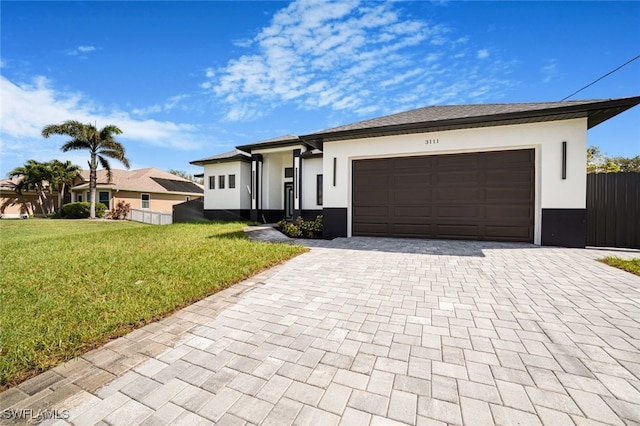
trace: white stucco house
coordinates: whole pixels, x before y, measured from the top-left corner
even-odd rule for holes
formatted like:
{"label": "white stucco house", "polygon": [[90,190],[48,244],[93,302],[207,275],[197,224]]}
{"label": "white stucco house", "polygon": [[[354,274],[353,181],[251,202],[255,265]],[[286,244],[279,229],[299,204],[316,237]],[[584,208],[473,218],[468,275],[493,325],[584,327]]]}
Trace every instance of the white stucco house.
{"label": "white stucco house", "polygon": [[217,220],[247,219],[270,222],[302,216],[311,219],[320,214],[324,216],[324,237],[377,236],[527,242],[542,245],[585,247],[587,130],[640,103],[640,96],[614,99],[535,103],[493,104],[427,107],[337,127],[303,136],[288,135],[236,147],[234,151],[190,162],[205,169],[204,213],[207,218]]}

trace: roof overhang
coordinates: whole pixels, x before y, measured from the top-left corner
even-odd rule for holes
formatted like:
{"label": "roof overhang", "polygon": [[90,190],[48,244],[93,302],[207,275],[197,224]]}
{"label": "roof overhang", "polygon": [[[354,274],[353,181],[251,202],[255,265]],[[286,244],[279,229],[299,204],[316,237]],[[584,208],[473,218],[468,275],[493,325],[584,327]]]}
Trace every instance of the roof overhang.
{"label": "roof overhang", "polygon": [[397,135],[474,128],[565,120],[583,118],[587,118],[587,128],[589,129],[639,104],[640,96],[589,103],[533,110],[494,114],[430,121],[401,124],[351,130],[320,132],[299,137],[306,143],[321,149],[323,142]]}

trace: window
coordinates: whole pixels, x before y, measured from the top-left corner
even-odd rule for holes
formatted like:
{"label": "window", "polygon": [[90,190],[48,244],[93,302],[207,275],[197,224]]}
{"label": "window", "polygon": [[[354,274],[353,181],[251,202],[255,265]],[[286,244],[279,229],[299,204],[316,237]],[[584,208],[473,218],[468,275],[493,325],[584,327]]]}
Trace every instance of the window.
{"label": "window", "polygon": [[323,176],[324,175],[321,174],[317,175],[317,194],[316,192],[317,198],[317,205],[322,205],[323,203]]}
{"label": "window", "polygon": [[230,189],[234,189],[236,187],[235,182],[235,174],[231,174],[230,176],[229,174],[229,179],[228,184],[229,182],[229,187]]}
{"label": "window", "polygon": [[220,189],[224,189],[225,187],[225,176],[223,175],[219,176],[218,177],[218,188]]}
{"label": "window", "polygon": [[99,195],[98,200],[101,204],[102,202],[108,209],[110,206],[110,195],[108,191],[100,191],[98,195]]}
{"label": "window", "polygon": [[141,208],[146,209],[150,208],[150,195],[148,194],[141,194]]}
{"label": "window", "polygon": [[285,174],[285,178],[290,178],[294,177],[294,171],[293,167],[287,167],[289,168],[285,168],[284,172]]}
{"label": "window", "polygon": [[86,195],[86,200],[87,202],[91,202],[91,192],[87,192]]}
{"label": "window", "polygon": [[82,202],[83,200],[83,199],[82,195],[78,194],[77,197],[76,201],[78,202]]}
{"label": "window", "polygon": [[209,176],[209,189],[215,189],[215,176]]}

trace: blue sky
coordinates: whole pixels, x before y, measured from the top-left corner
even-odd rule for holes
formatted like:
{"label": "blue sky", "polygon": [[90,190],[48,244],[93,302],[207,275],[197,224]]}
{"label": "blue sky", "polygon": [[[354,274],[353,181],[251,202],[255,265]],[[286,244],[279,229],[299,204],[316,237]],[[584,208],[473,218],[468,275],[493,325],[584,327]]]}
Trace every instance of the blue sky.
{"label": "blue sky", "polygon": [[[42,139],[42,126],[71,119],[119,126],[124,132],[120,137],[133,168],[152,167],[200,172],[190,161],[230,150],[236,146],[286,134],[306,134],[326,128],[429,105],[558,101],[640,53],[640,2],[408,2],[363,2],[347,0],[334,3],[306,1],[296,2],[1,2],[0,88],[1,116],[0,175],[29,160],[69,159],[86,168],[86,152],[66,154],[59,151],[63,138]],[[640,155],[640,106],[588,131],[589,142],[611,155]],[[614,98],[640,95],[640,63],[639,59],[570,99]]]}

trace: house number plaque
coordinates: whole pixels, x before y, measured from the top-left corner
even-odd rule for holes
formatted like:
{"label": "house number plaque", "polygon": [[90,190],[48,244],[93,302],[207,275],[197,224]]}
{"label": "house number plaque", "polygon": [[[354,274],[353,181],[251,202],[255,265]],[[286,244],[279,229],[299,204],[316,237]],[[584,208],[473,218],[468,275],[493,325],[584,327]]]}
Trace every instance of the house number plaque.
{"label": "house number plaque", "polygon": [[439,139],[426,139],[425,141],[425,145],[432,145],[439,144]]}

